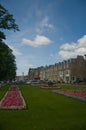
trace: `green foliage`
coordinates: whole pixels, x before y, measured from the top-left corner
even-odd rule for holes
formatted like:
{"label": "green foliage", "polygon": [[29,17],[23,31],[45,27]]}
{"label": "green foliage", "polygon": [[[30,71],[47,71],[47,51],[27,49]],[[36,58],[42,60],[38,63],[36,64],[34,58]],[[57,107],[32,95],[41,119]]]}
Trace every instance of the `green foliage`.
{"label": "green foliage", "polygon": [[[10,14],[0,3],[0,29],[5,29],[10,30],[19,31],[18,25],[15,23],[15,19],[14,19],[12,14]],[[4,33],[1,31],[0,32],[0,40],[5,39],[6,38]]]}
{"label": "green foliage", "polygon": [[12,53],[12,51],[3,41],[3,39],[6,39],[6,37],[4,33],[4,32],[1,31],[2,30],[10,30],[19,31],[18,25],[15,23],[15,19],[14,19],[12,14],[10,14],[0,3],[0,29],[1,29],[0,32],[0,80],[11,80],[15,78],[16,74],[16,68],[15,57]]}
{"label": "green foliage", "polygon": [[16,74],[16,70],[15,57],[12,53],[12,51],[4,42],[0,41],[0,80],[11,80],[15,78]]}
{"label": "green foliage", "polygon": [[0,41],[2,41],[2,39],[6,39],[6,38],[3,32],[0,31]]}

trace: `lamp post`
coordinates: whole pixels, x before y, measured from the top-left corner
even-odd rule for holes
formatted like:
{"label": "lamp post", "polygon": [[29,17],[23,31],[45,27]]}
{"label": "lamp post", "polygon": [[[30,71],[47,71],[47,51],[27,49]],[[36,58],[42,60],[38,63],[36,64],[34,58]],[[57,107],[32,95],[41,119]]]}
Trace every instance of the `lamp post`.
{"label": "lamp post", "polygon": [[24,82],[24,72],[22,72],[22,78]]}

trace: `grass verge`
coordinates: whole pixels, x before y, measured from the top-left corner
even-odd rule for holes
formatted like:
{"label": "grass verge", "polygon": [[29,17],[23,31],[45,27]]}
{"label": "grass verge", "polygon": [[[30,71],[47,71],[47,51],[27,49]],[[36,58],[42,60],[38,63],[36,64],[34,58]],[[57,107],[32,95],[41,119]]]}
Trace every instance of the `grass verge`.
{"label": "grass verge", "polygon": [[[27,109],[25,110],[0,110],[0,130],[81,130],[86,129],[86,103],[82,102],[66,97],[62,95],[55,94],[50,90],[42,89],[38,87],[26,85],[20,85],[19,87],[25,100],[27,105]],[[3,94],[7,91],[7,87],[3,87],[5,88],[0,89],[0,99],[2,98]],[[67,88],[68,90],[68,86],[64,88],[66,89]]]}

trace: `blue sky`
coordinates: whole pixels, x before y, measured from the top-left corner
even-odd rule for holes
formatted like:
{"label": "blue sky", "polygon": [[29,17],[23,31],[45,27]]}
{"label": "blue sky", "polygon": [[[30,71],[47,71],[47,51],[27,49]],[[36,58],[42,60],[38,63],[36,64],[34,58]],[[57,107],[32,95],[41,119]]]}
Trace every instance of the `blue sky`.
{"label": "blue sky", "polygon": [[64,60],[67,59],[75,57],[78,55],[82,55],[86,54],[86,0],[0,0],[0,2],[14,17],[19,27],[20,31],[18,32],[8,31],[4,31],[6,35],[6,39],[5,42],[13,51],[13,53],[16,57],[17,71],[17,75],[22,75],[23,71],[25,75],[27,75],[29,68],[33,68],[54,64]]}

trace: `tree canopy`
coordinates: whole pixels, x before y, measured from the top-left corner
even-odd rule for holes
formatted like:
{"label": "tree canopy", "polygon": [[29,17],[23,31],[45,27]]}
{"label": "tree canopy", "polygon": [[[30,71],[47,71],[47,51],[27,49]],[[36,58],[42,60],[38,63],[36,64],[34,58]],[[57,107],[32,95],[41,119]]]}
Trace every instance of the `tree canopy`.
{"label": "tree canopy", "polygon": [[15,78],[16,74],[16,68],[15,57],[12,53],[12,51],[4,42],[0,41],[0,80],[11,80]]}
{"label": "tree canopy", "polygon": [[6,37],[3,31],[1,30],[8,30],[19,31],[18,25],[15,23],[15,19],[14,19],[12,14],[10,14],[0,3],[0,80],[11,80],[15,78],[16,74],[16,67],[15,56],[13,55],[13,51],[7,46],[9,45],[6,45],[3,41],[5,38],[6,40]]}
{"label": "tree canopy", "polygon": [[[8,30],[19,31],[18,25],[15,23],[15,18],[14,20],[13,15],[8,12],[8,10],[6,10],[0,3],[0,29],[7,29]],[[5,39],[6,39],[6,36],[5,36],[4,32],[3,32],[0,30],[0,40]]]}

